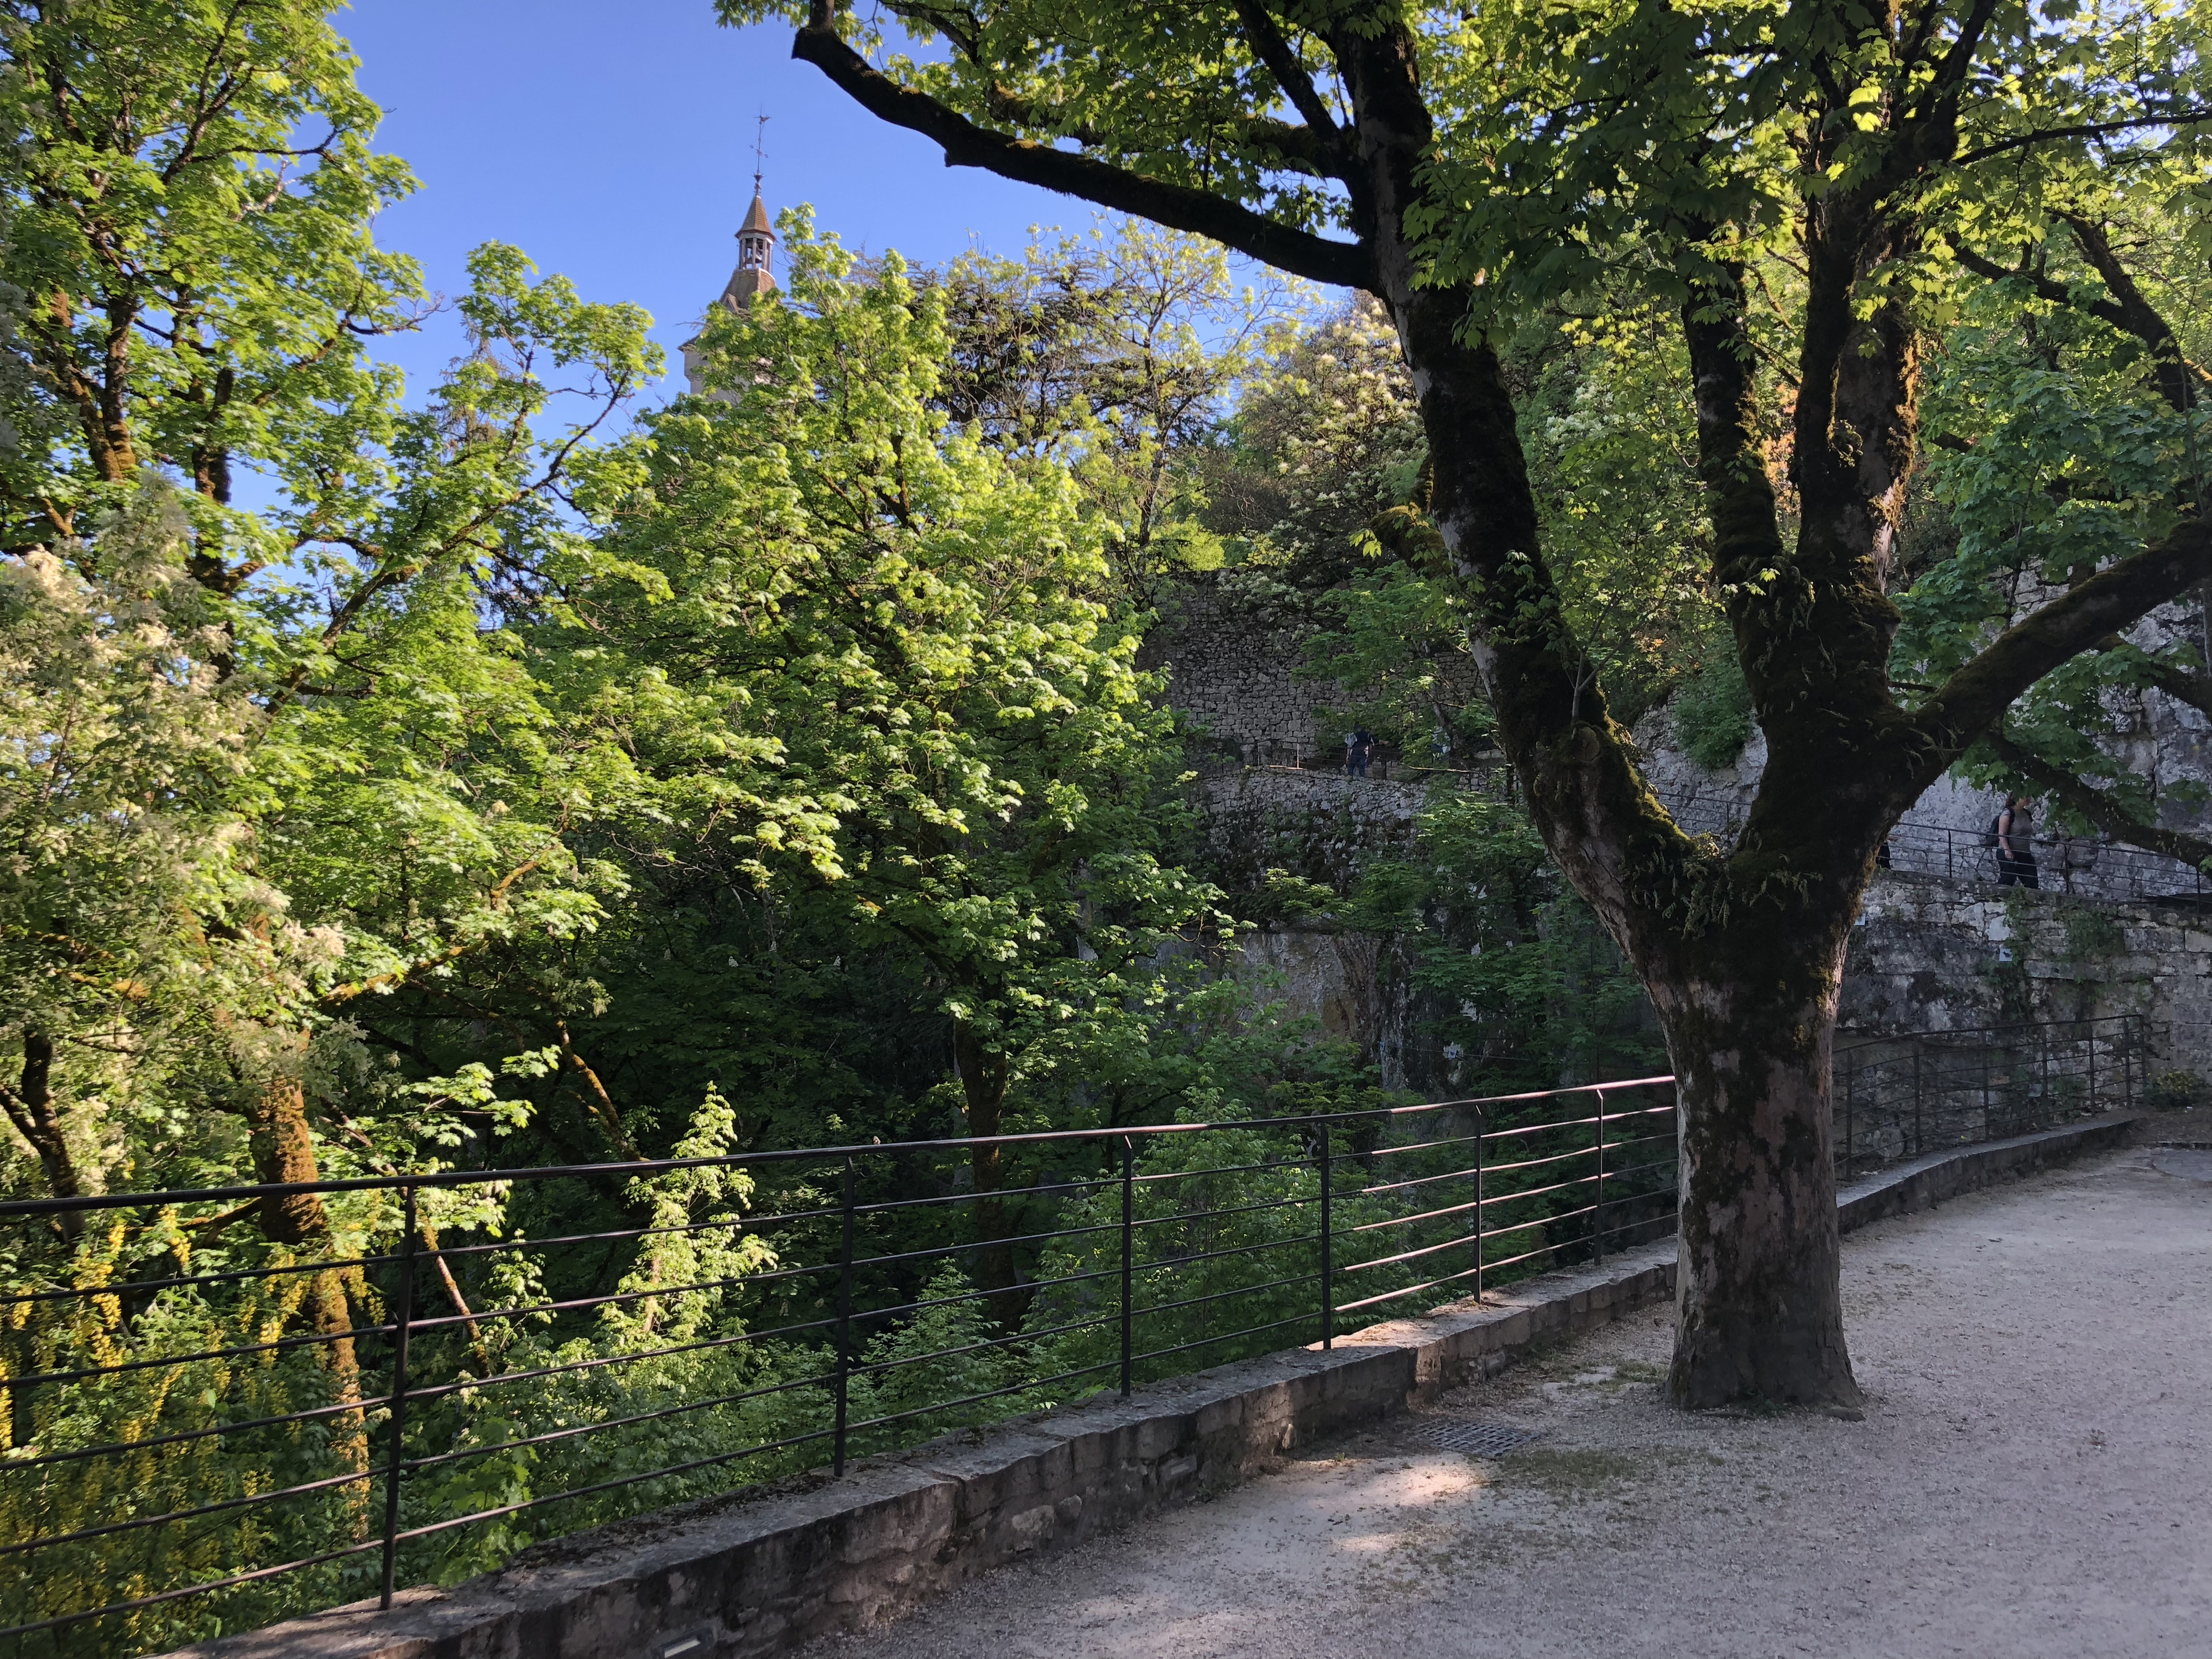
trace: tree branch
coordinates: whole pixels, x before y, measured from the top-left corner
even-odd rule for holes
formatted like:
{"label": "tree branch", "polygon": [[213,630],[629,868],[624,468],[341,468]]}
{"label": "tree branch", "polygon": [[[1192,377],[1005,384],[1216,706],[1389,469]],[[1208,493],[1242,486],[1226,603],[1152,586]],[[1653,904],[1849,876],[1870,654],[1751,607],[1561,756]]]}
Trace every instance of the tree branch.
{"label": "tree branch", "polygon": [[1044,144],[987,131],[927,95],[901,85],[873,69],[836,33],[823,7],[817,7],[816,18],[796,32],[793,58],[811,64],[863,107],[884,121],[915,131],[939,144],[948,166],[974,167],[1206,237],[1293,275],[1327,284],[1375,289],[1377,281],[1371,251],[1363,244],[1337,242],[1291,228],[1227,198],[1156,179]]}
{"label": "tree branch", "polygon": [[2061,805],[2075,812],[2116,841],[2169,856],[2201,867],[2212,860],[2212,842],[2180,832],[2144,824],[2126,811],[2112,798],[2065,769],[2051,765],[1995,728],[1984,739],[2001,761]]}
{"label": "tree branch", "polygon": [[1923,788],[1959,753],[1994,728],[2010,703],[2046,673],[2212,574],[2212,529],[2195,519],[2185,520],[2161,542],[2081,583],[2012,627],[1972,660],[1956,671],[1917,717],[1916,723],[1929,746],[1919,769],[1926,773]]}
{"label": "tree branch", "polygon": [[2077,215],[2061,213],[2078,246],[2112,295],[2116,325],[2148,347],[2153,359],[2153,380],[2161,396],[2176,412],[2186,416],[2196,403],[2194,378],[2171,326],[2144,295],[2118,256],[2102,227]]}
{"label": "tree branch", "polygon": [[2016,135],[1976,148],[1954,157],[1954,165],[1965,166],[2034,144],[2063,138],[2106,137],[2152,127],[2194,125],[2212,120],[2212,107],[2201,107],[2105,123],[2082,124]]}
{"label": "tree branch", "polygon": [[1339,130],[1333,116],[1286,38],[1259,0],[1237,0],[1236,9],[1249,45],[1310,128],[1334,140]]}

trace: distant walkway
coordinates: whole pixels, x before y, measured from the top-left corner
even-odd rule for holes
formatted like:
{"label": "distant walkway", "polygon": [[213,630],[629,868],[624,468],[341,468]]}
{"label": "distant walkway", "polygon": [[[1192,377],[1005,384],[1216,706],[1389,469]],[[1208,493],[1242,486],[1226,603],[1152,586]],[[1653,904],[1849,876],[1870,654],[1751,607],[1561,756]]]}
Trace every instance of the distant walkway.
{"label": "distant walkway", "polygon": [[1844,1240],[1844,1287],[1853,1357],[1870,1407],[1861,1423],[1807,1414],[1685,1418],[1657,1399],[1668,1321],[1656,1311],[1440,1402],[1435,1415],[1535,1427],[1544,1438],[1495,1462],[1424,1447],[1420,1417],[1302,1454],[1278,1475],[1038,1564],[993,1575],[884,1632],[817,1647],[823,1659],[1463,1659],[1528,1656],[2008,1656],[2079,1659],[2204,1653],[2212,1623],[2212,1152],[2134,1151],[1869,1228]]}
{"label": "distant walkway", "polygon": [[[2160,902],[2194,908],[2212,908],[2212,879],[2185,860],[2142,848],[2085,836],[2072,836],[2039,830],[2032,841],[2039,888],[2111,902]],[[1959,827],[1908,817],[1899,821],[1891,836],[1884,866],[1899,872],[1934,877],[1967,886],[1996,888],[2001,875],[1988,829]],[[1350,775],[1340,767],[1255,760],[1247,771],[1308,780],[1316,788],[1378,784],[1420,792],[1439,783],[1494,799],[1511,796],[1510,775],[1503,765],[1464,770],[1377,761],[1365,775]],[[1748,808],[1732,793],[1711,795],[1658,791],[1660,799],[1684,830],[1733,842]]]}

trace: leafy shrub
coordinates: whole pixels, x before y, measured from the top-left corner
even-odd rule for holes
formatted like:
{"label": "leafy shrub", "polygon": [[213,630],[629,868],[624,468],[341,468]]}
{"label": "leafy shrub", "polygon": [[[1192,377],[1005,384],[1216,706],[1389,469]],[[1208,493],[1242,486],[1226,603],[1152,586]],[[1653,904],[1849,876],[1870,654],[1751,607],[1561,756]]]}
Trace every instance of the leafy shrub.
{"label": "leafy shrub", "polygon": [[1734,765],[1754,729],[1751,694],[1734,651],[1723,645],[1711,651],[1698,674],[1684,685],[1673,702],[1675,729],[1685,752],[1699,765],[1716,771]]}
{"label": "leafy shrub", "polygon": [[2142,1102],[2146,1108],[2160,1110],[2191,1109],[2203,1100],[2208,1089],[2204,1079],[2194,1072],[2179,1068],[2164,1071],[2154,1075],[2145,1085]]}

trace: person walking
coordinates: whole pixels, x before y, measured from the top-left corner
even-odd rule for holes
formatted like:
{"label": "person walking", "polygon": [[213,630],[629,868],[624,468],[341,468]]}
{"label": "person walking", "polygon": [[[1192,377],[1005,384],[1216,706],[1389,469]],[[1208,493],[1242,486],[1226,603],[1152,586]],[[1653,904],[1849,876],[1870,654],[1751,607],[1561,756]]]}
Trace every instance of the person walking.
{"label": "person walking", "polygon": [[1347,771],[1350,776],[1364,778],[1368,763],[1374,745],[1374,738],[1363,729],[1355,729],[1351,737],[1347,754]]}
{"label": "person walking", "polygon": [[2016,885],[2030,889],[2040,889],[2032,843],[2032,807],[2027,797],[2010,793],[1993,825],[2000,887]]}

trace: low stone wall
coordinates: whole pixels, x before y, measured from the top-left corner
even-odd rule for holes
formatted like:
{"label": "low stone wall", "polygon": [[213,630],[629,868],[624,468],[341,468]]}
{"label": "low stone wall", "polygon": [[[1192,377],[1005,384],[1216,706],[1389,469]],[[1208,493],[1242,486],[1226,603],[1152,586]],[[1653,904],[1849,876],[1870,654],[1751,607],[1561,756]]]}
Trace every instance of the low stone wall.
{"label": "low stone wall", "polygon": [[[816,1477],[767,1494],[713,1500],[654,1514],[530,1550],[509,1568],[453,1589],[404,1591],[388,1613],[362,1604],[182,1650],[175,1659],[766,1659],[817,1636],[864,1627],[972,1576],[1030,1553],[1069,1547],[1106,1528],[1252,1478],[1285,1451],[1399,1411],[1471,1376],[1499,1370],[1530,1346],[1597,1328],[1674,1291],[1675,1248],[1670,1240],[1415,1318],[1378,1324],[1340,1340],[1333,1351],[1292,1350],[1151,1386],[1130,1400],[1109,1398],[863,1462],[841,1480]],[[1844,1189],[1838,1218],[1845,1230],[2124,1140],[2135,1119],[2119,1115],[1917,1160]]]}

